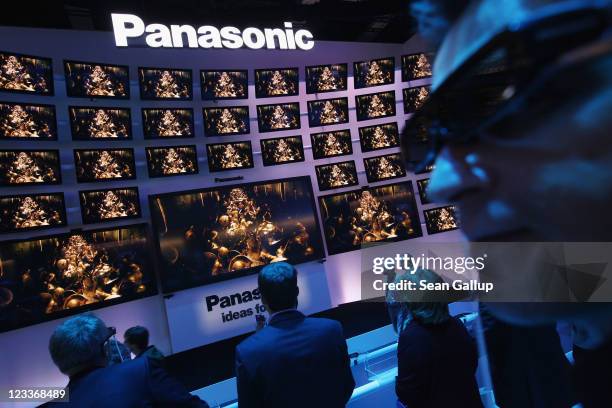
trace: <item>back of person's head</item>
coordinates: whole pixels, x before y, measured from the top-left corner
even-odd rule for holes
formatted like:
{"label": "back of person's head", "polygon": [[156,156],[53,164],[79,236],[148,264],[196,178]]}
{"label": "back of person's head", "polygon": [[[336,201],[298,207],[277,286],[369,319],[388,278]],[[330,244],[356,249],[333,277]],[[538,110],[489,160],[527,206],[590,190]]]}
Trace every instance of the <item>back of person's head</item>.
{"label": "back of person's head", "polygon": [[148,347],[149,339],[149,334],[148,330],[144,327],[140,326],[135,326],[128,329],[124,334],[124,341],[129,345],[137,347],[139,350],[143,350]]}
{"label": "back of person's head", "polygon": [[[413,290],[398,291],[395,295],[395,301],[401,304],[400,311],[397,320],[397,328],[400,333],[412,319],[424,324],[433,325],[443,323],[448,320],[450,316],[447,302],[440,298],[441,294],[437,291]],[[412,282],[415,287],[420,288],[422,283],[429,284],[440,284],[444,282],[441,277],[431,270],[423,269],[418,269],[413,273],[405,273],[396,277],[395,282],[399,283],[403,281]]]}
{"label": "back of person's head", "polygon": [[410,4],[410,10],[411,14],[417,22],[419,34],[433,46],[436,47],[440,44],[453,23],[461,14],[470,2],[470,0],[413,0]]}
{"label": "back of person's head", "polygon": [[297,270],[291,265],[285,262],[277,262],[265,266],[260,272],[258,278],[258,285],[264,304],[269,308],[271,312],[294,308],[297,306],[297,298],[299,293],[299,289],[297,285]]}
{"label": "back of person's head", "polygon": [[98,366],[104,366],[106,362],[103,350],[103,345],[109,334],[109,330],[103,321],[92,313],[87,313],[69,319],[55,329],[49,341],[49,351],[54,362],[61,372],[69,376],[76,374],[85,369]]}

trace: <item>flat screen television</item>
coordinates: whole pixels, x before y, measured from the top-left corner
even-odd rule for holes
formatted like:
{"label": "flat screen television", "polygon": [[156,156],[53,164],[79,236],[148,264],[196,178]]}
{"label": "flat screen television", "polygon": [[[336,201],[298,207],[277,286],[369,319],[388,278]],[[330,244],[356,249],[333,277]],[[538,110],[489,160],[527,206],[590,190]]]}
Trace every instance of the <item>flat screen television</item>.
{"label": "flat screen television", "polygon": [[422,106],[428,97],[430,92],[430,86],[420,86],[418,87],[407,88],[403,89],[403,97],[404,113],[408,114],[413,113]]}
{"label": "flat screen television", "polygon": [[432,76],[432,70],[430,61],[432,60],[434,54],[416,53],[414,54],[404,55],[401,57],[402,71],[402,82],[412,81],[419,79],[428,78]]}
{"label": "flat screen television", "polygon": [[388,58],[375,59],[367,61],[354,62],[353,70],[354,78],[354,88],[357,89],[392,84],[394,83],[395,59],[393,56]]}
{"label": "flat screen television", "polygon": [[262,98],[299,95],[299,75],[298,68],[270,68],[268,69],[255,69],[255,88],[256,98]]}
{"label": "flat screen television", "polygon": [[263,266],[276,261],[285,261],[295,265],[323,258],[323,247],[314,204],[314,196],[309,176],[216,187],[204,189],[149,196],[154,235],[160,252],[162,289],[166,293],[255,273]]}
{"label": "flat screen television", "polygon": [[371,157],[363,159],[368,182],[375,182],[397,178],[404,177],[406,176],[406,170],[401,155],[398,153],[384,155]]}
{"label": "flat screen television", "polygon": [[[413,120],[406,121],[406,125],[402,132],[402,136],[404,139],[404,152],[406,158],[414,167],[425,160],[431,148],[430,143],[429,131],[428,130],[430,125],[428,121],[423,119],[422,115]],[[415,171],[415,174],[420,174],[432,171],[434,165],[430,165],[419,171]]]}
{"label": "flat screen television", "polygon": [[228,171],[231,170],[253,168],[254,166],[251,142],[249,141],[239,141],[237,142],[206,144],[209,171],[212,172]]}
{"label": "flat screen television", "polygon": [[368,126],[359,128],[359,135],[361,148],[362,152],[367,152],[396,147],[400,145],[398,126],[396,122],[391,122],[378,125]]}
{"label": "flat screen television", "polygon": [[66,216],[64,198],[64,194],[60,192],[54,193],[24,194],[5,196],[0,196],[0,232],[4,233],[38,229],[61,227],[66,225]]}
{"label": "flat screen television", "polygon": [[82,220],[84,224],[98,223],[123,219],[139,218],[141,215],[138,187],[127,187],[125,188],[117,188],[94,190],[79,191],[79,195]]}
{"label": "flat screen television", "polygon": [[119,65],[89,62],[64,61],[64,65],[67,93],[68,97],[101,98],[129,99],[130,95],[129,78],[129,67],[125,65]]}
{"label": "flat screen television", "polygon": [[246,99],[248,99],[248,70],[200,70],[201,92],[202,100]]}
{"label": "flat screen television", "polygon": [[395,116],[396,112],[395,105],[395,91],[387,91],[389,92],[384,92],[360,95],[355,96],[356,102],[356,108],[357,120],[360,121]]}
{"label": "flat screen television", "polygon": [[46,141],[57,140],[57,132],[56,111],[53,105],[28,104],[4,102],[0,102],[0,139],[21,139]]}
{"label": "flat screen television", "polygon": [[298,129],[301,127],[299,102],[294,103],[257,105],[258,127],[259,133]]}
{"label": "flat screen television", "polygon": [[358,184],[358,177],[354,160],[347,161],[334,163],[315,166],[315,171],[319,188],[319,191],[323,191],[348,187],[353,186]]}
{"label": "flat screen television", "polygon": [[148,173],[151,178],[194,174],[198,174],[198,165],[196,147],[195,145],[187,145],[183,146],[151,147],[146,147],[146,155],[147,159]]}
{"label": "flat screen television", "polygon": [[326,92],[347,91],[347,63],[342,63],[340,64],[331,64],[311,66],[306,66],[306,90],[307,94],[324,93]]}
{"label": "flat screen television", "polygon": [[122,149],[80,149],[74,150],[75,165],[77,182],[93,182],[104,181],[127,180],[136,178],[136,172],[134,156],[134,151],[130,148]]}
{"label": "flat screen television", "polygon": [[303,162],[305,159],[303,145],[301,136],[297,135],[298,136],[277,137],[279,138],[261,139],[260,142],[263,162],[264,166],[269,166],[285,164],[299,162]]}
{"label": "flat screen television", "polygon": [[309,126],[314,127],[347,123],[349,119],[348,98],[344,97],[340,98],[307,101],[309,120]]}
{"label": "flat screen television", "polygon": [[61,184],[62,180],[59,154],[59,150],[0,150],[0,186],[42,185],[53,184]]}
{"label": "flat screen television", "polygon": [[52,60],[49,58],[20,54],[7,51],[0,51],[0,91],[51,96],[54,94],[54,86],[53,79]]}
{"label": "flat screen television", "polygon": [[431,179],[428,178],[424,179],[416,180],[418,189],[421,202],[421,204],[425,205],[427,204],[431,204],[431,202],[427,194],[427,188],[430,180]]}
{"label": "flat screen television", "polygon": [[193,97],[192,71],[188,69],[159,68],[143,67],[138,67],[138,73],[140,92],[140,96],[142,100],[191,100]]}
{"label": "flat screen television", "polygon": [[457,214],[456,207],[452,205],[425,210],[424,213],[427,231],[429,235],[440,233],[457,229],[459,228],[459,221]]}
{"label": "flat screen television", "polygon": [[127,140],[132,139],[131,118],[130,108],[70,106],[69,111],[71,130],[73,140]]}
{"label": "flat screen television", "polygon": [[3,272],[0,278],[0,331],[2,332],[41,322],[55,319],[156,294],[156,283],[147,236],[147,224],[140,224],[99,230],[77,231],[43,237],[30,238],[25,240],[5,241],[0,243],[0,260]]}
{"label": "flat screen television", "polygon": [[147,108],[142,110],[143,135],[145,139],[185,138],[190,138],[194,137],[194,116],[192,108]]}
{"label": "flat screen television", "polygon": [[250,133],[249,110],[248,106],[228,106],[226,107],[203,107],[204,123],[205,136],[223,136],[245,134]]}
{"label": "flat screen television", "polygon": [[349,129],[335,131],[315,133],[311,134],[311,140],[313,159],[317,160],[318,159],[349,155],[353,153],[351,134]]}
{"label": "flat screen television", "polygon": [[376,243],[401,241],[422,236],[421,227],[411,182],[406,181],[398,183],[343,192],[319,197],[319,206],[328,254],[332,255],[361,249],[365,245]]}

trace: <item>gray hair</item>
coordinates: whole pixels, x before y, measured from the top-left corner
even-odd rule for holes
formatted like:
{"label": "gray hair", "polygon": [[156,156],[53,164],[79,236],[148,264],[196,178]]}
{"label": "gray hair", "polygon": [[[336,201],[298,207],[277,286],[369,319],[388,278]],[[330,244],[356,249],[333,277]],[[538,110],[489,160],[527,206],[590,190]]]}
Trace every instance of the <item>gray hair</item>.
{"label": "gray hair", "polygon": [[92,313],[86,313],[67,320],[55,329],[49,341],[49,351],[54,362],[61,372],[67,375],[72,375],[76,373],[81,369],[98,364],[104,357],[102,350],[103,343],[108,335],[108,329],[103,321]]}

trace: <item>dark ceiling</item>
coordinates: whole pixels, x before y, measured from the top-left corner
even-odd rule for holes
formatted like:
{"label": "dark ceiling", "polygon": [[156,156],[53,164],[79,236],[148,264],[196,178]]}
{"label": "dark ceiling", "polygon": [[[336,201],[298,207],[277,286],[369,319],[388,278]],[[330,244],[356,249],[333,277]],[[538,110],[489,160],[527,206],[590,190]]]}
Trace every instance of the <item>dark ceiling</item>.
{"label": "dark ceiling", "polygon": [[264,27],[278,27],[284,21],[292,21],[295,27],[304,27],[311,31],[317,40],[345,41],[388,42],[402,43],[415,33],[415,25],[408,13],[408,0],[123,0],[100,0],[96,1],[74,0],[22,1],[11,1],[11,10],[0,14],[0,25],[10,26],[111,31],[110,12],[137,14],[147,23],[206,25],[224,26],[230,25],[242,28],[249,26]]}

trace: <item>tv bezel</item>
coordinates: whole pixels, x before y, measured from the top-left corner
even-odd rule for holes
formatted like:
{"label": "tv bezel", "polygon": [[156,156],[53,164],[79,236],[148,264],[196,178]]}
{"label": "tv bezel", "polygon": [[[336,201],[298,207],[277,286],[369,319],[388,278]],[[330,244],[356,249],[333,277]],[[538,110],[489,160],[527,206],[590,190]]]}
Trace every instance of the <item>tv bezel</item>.
{"label": "tv bezel", "polygon": [[[70,127],[71,139],[74,141],[88,141],[114,141],[133,140],[133,133],[131,111],[130,107],[99,106],[86,106],[68,105],[68,116]],[[75,137],[75,126],[72,115],[72,109],[95,109],[118,110],[127,111],[128,115],[128,137],[124,138],[100,137],[102,138],[89,138],[83,139]]]}
{"label": "tv bezel", "polygon": [[[145,294],[141,294],[128,298],[120,297],[88,304],[72,309],[66,309],[48,314],[44,314],[42,319],[37,319],[29,323],[10,326],[7,328],[0,327],[0,333],[6,332],[47,322],[86,312],[150,297],[158,295],[159,291],[157,280],[157,268],[155,260],[150,260],[150,267],[151,279],[150,284],[151,288],[151,293]],[[150,229],[147,223],[138,223],[115,226],[109,226],[92,229],[83,230],[79,228],[59,233],[40,236],[2,241],[2,244],[13,244],[22,242],[51,239],[61,236],[67,236],[80,233],[94,233],[113,230],[137,227],[143,227],[143,235],[146,239],[144,251],[151,249]]]}
{"label": "tv bezel", "polygon": [[[66,85],[66,95],[71,98],[82,98],[95,100],[96,99],[108,99],[125,100],[129,100],[131,96],[130,83],[129,69],[129,65],[125,65],[104,63],[93,62],[72,60],[68,60],[64,59],[63,61],[64,73],[64,77]],[[125,69],[127,74],[127,79],[126,96],[116,96],[94,95],[76,95],[71,93],[69,83],[67,69],[67,64],[99,65],[107,67],[113,67],[118,68]]]}
{"label": "tv bezel", "polygon": [[[143,67],[139,66],[137,69],[137,74],[139,90],[140,100],[149,101],[192,101],[194,92],[193,77],[193,70],[188,68],[182,69],[184,68],[157,67],[149,67],[151,66]],[[173,98],[147,97],[144,94],[143,83],[141,79],[141,70],[159,70],[178,71],[182,71],[189,72],[190,80],[190,97]]]}
{"label": "tv bezel", "polygon": [[37,142],[52,141],[58,141],[58,133],[57,113],[56,106],[51,104],[28,103],[22,102],[0,101],[0,105],[6,105],[17,106],[15,105],[25,106],[40,107],[51,108],[53,116],[54,128],[54,136],[50,138],[19,137],[7,137],[2,133],[0,131],[0,140],[13,141],[33,141]]}
{"label": "tv bezel", "polygon": [[[299,100],[295,102],[289,102],[268,104],[256,105],[257,120],[259,133],[268,133],[284,131],[290,131],[294,130],[301,129],[302,125],[301,120],[301,113]],[[259,108],[271,106],[277,106],[279,105],[297,105],[298,109],[297,122],[298,122],[296,127],[277,129],[266,130],[262,130],[262,122],[260,116]]]}
{"label": "tv bezel", "polygon": [[[408,78],[405,74],[405,58],[413,56],[422,54],[426,56],[427,59],[428,54],[432,54],[434,53],[420,52],[416,52],[418,53],[405,54],[401,55],[400,60],[401,68],[400,66],[401,72],[401,82],[410,82],[425,79],[430,78],[433,76],[431,75],[418,78]],[[431,67],[431,62],[428,61]]]}
{"label": "tv bezel", "polygon": [[[252,144],[250,140],[245,140],[243,141],[236,141],[228,142],[212,143],[206,144],[207,166],[208,164],[209,172],[212,173],[223,172],[237,170],[251,169],[254,168],[254,157],[252,148]],[[209,146],[225,145],[230,144],[241,144],[246,142],[249,146],[249,154],[251,165],[247,167],[237,167],[235,168],[212,170],[210,159],[211,155],[209,148]]]}
{"label": "tv bezel", "polygon": [[[263,166],[266,167],[274,166],[304,162],[305,160],[305,155],[302,137],[301,135],[288,135],[290,136],[285,136],[270,138],[264,138],[260,139],[260,143],[262,160]],[[297,138],[300,140],[299,149],[301,153],[301,160],[295,160],[278,163],[266,162],[264,154],[264,141],[286,139],[292,139]]]}
{"label": "tv bezel", "polygon": [[[353,144],[351,131],[351,128],[336,130],[329,131],[310,133],[311,144],[311,148],[313,157],[313,160],[317,160],[329,158],[345,156],[352,155],[354,152],[352,144]],[[350,149],[350,152],[326,156],[315,157],[315,147],[314,149],[315,141],[315,136],[323,134],[335,133],[338,132],[344,132],[342,133],[348,132],[349,137],[350,141],[349,145]]]}
{"label": "tv bezel", "polygon": [[[307,101],[308,120],[310,128],[315,127],[323,127],[332,126],[349,123],[350,119],[349,118],[349,113],[350,109],[349,108],[348,97],[344,96],[344,97],[331,98],[323,99],[316,99]],[[324,123],[318,124],[314,124],[311,116],[312,110],[311,106],[317,103],[324,103],[327,101],[336,101],[339,100],[344,100],[346,103],[346,117],[345,121],[340,122],[323,124]]]}
{"label": "tv bezel", "polygon": [[418,107],[413,110],[411,110],[407,109],[407,104],[406,91],[411,90],[409,89],[426,88],[430,88],[429,93],[431,93],[431,85],[421,85],[417,86],[404,88],[402,88],[402,102],[404,114],[412,114],[416,112],[419,108],[420,107]]}
{"label": "tv bezel", "polygon": [[441,231],[431,232],[429,227],[428,218],[426,214],[432,212],[436,210],[439,210],[444,208],[455,207],[454,211],[456,216],[457,211],[456,209],[456,205],[443,205],[445,206],[441,206],[433,208],[423,210],[423,214],[425,225],[427,232],[428,235],[433,235],[437,234],[456,230],[460,229],[460,226],[458,225],[454,228],[448,229]]}
{"label": "tv bezel", "polygon": [[[305,81],[306,93],[307,95],[312,94],[339,92],[348,91],[348,63],[334,63],[330,64],[324,64],[305,66]],[[324,67],[328,67],[335,66],[344,66],[345,73],[344,78],[345,83],[344,87],[340,89],[323,91],[310,92],[308,84],[309,74],[309,69]]]}
{"label": "tv bezel", "polygon": [[[337,190],[352,187],[360,184],[359,183],[358,174],[355,159],[351,160],[348,160],[337,162],[323,164],[315,166],[315,175],[317,180],[317,184],[320,192],[333,190]],[[319,168],[332,166],[333,165],[343,164],[345,163],[353,163],[353,167],[355,178],[355,183],[349,184],[342,186],[338,187],[322,188],[318,171]]]}
{"label": "tv bezel", "polygon": [[4,54],[13,55],[19,57],[30,58],[48,61],[50,69],[49,93],[44,93],[20,90],[8,90],[0,87],[0,92],[4,92],[16,94],[36,95],[41,96],[55,96],[55,91],[53,69],[53,59],[50,57],[43,57],[32,55],[20,53],[5,51],[0,51],[0,54]]}
{"label": "tv bezel", "polygon": [[[316,206],[316,199],[310,175],[292,177],[232,184],[195,189],[155,194],[150,194],[148,197],[150,209],[154,208],[156,199],[161,198],[189,194],[205,193],[222,189],[229,190],[240,187],[245,189],[255,185],[259,185],[286,182],[301,179],[307,179],[306,187],[312,198],[311,203],[312,212],[314,219],[314,226],[321,243],[322,256],[294,265],[299,265],[307,263],[320,261],[325,258],[325,239],[322,233]],[[168,292],[164,286],[164,281],[161,275],[165,273],[160,265],[159,270],[161,293],[168,294],[186,290],[191,288],[205,286],[219,282],[256,274],[266,265],[261,265],[232,273],[223,273],[215,276],[211,276],[205,283],[182,287]],[[152,240],[154,244],[157,257],[161,263],[164,259],[161,253],[158,230],[158,224],[155,218],[151,214],[152,236]]]}
{"label": "tv bezel", "polygon": [[[190,139],[195,137],[195,130],[194,109],[191,107],[181,108],[175,107],[170,108],[141,108],[141,113],[143,137],[146,140],[163,140],[186,139]],[[180,111],[178,110],[190,111],[191,117],[190,127],[192,131],[192,135],[188,136],[184,135],[178,136],[162,136],[152,137],[148,136],[145,130],[145,121],[146,123],[145,115],[145,111],[155,111],[153,110],[165,111],[163,110]]]}
{"label": "tv bezel", "polygon": [[39,192],[37,193],[25,193],[4,195],[0,196],[0,200],[5,199],[17,198],[24,197],[47,196],[57,196],[61,197],[61,210],[60,214],[62,223],[55,225],[51,225],[37,226],[25,228],[15,228],[1,229],[0,234],[16,233],[18,232],[43,230],[57,228],[62,228],[68,226],[67,214],[66,209],[65,196],[64,192]]}
{"label": "tv bezel", "polygon": [[[95,148],[77,149],[73,149],[73,155],[75,166],[75,176],[78,183],[88,183],[109,182],[129,180],[135,180],[137,176],[136,164],[134,148],[128,147],[117,148]],[[120,151],[122,150],[126,150],[131,152],[132,156],[132,161],[134,173],[132,177],[126,177],[107,179],[79,180],[77,169],[78,162],[77,161],[77,152],[90,151]]]}
{"label": "tv bezel", "polygon": [[[276,98],[297,96],[300,92],[299,88],[300,80],[299,71],[299,67],[283,67],[281,68],[275,67],[271,68],[260,68],[254,69],[254,75],[253,79],[255,95],[255,99],[259,99]],[[265,95],[263,96],[258,93],[258,88],[257,73],[263,71],[273,71],[275,70],[283,71],[290,70],[295,71],[297,75],[296,82],[296,92],[294,93],[282,95]]]}
{"label": "tv bezel", "polygon": [[[371,93],[355,95],[355,111],[356,117],[358,122],[370,120],[375,120],[385,118],[392,117],[397,115],[397,111],[396,106],[397,103],[395,91],[394,89],[391,90]],[[393,113],[381,116],[372,117],[372,118],[368,117],[364,118],[365,117],[360,117],[359,110],[359,98],[369,96],[380,94],[384,94],[389,93],[393,94],[393,102],[392,107]]]}
{"label": "tv bezel", "polygon": [[29,183],[7,184],[0,182],[0,187],[10,187],[31,186],[54,185],[58,185],[62,184],[61,163],[60,153],[59,149],[0,149],[0,152],[39,152],[54,153],[57,158],[57,181],[53,182],[43,182],[39,183],[35,182]]}
{"label": "tv bezel", "polygon": [[[200,83],[201,97],[202,101],[232,100],[243,100],[249,98],[249,93],[248,70],[246,69],[200,69]],[[209,72],[240,72],[246,74],[246,91],[244,97],[227,97],[209,98],[205,97],[204,86],[205,82],[205,78],[204,74]]]}
{"label": "tv bezel", "polygon": [[[372,88],[374,87],[392,85],[395,83],[395,69],[396,65],[395,56],[386,57],[376,58],[358,61],[353,62],[353,84],[355,90],[360,89]],[[391,77],[391,82],[380,84],[366,86],[360,87],[357,86],[357,70],[358,72],[357,66],[360,64],[382,61],[391,59],[393,63],[393,69]]]}
{"label": "tv bezel", "polygon": [[[401,155],[398,151],[397,153],[391,153],[363,158],[365,172],[368,183],[373,183],[390,180],[395,179],[402,178],[407,176],[407,171],[401,159]],[[371,178],[368,169],[367,162],[375,159],[379,159],[383,157],[388,157],[390,156],[399,156],[400,161],[402,166],[402,174],[394,176],[378,179]]]}
{"label": "tv bezel", "polygon": [[[364,153],[383,150],[388,149],[400,147],[400,138],[399,127],[397,121],[393,121],[391,122],[387,122],[374,125],[363,126],[358,128],[359,139],[361,150]],[[385,147],[373,149],[366,148],[364,144],[363,135],[362,136],[363,129],[368,129],[378,127],[386,126],[387,125],[392,125],[395,129],[396,134],[398,143],[396,145],[392,146]]]}
{"label": "tv bezel", "polygon": [[[241,105],[237,106],[210,106],[202,107],[204,134],[207,137],[221,137],[237,135],[245,135],[251,133],[249,105]],[[247,115],[248,120],[246,122],[247,129],[243,132],[236,132],[219,134],[211,135],[208,134],[206,126],[207,120],[205,112],[208,110],[217,109],[231,109],[233,108],[246,108],[248,116]]]}
{"label": "tv bezel", "polygon": [[[145,153],[147,165],[148,174],[149,178],[161,178],[181,176],[185,176],[190,175],[199,174],[199,170],[197,150],[197,145],[193,144],[194,145],[177,145],[155,146],[151,146],[145,147]],[[152,175],[151,163],[149,157],[149,151],[159,149],[169,149],[172,148],[192,148],[195,155],[195,168],[194,172],[185,173],[171,174]]]}
{"label": "tv bezel", "polygon": [[[80,209],[82,224],[86,225],[110,222],[121,220],[133,219],[142,217],[142,209],[140,203],[140,196],[138,186],[132,187],[118,187],[99,189],[79,190],[78,193]],[[94,193],[110,191],[114,191],[117,190],[134,190],[136,193],[136,204],[137,214],[129,216],[121,217],[117,217],[105,219],[100,219],[96,221],[86,221],[84,210],[84,204],[83,195],[87,193]]]}

